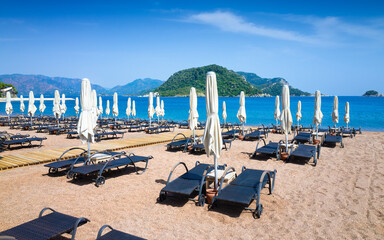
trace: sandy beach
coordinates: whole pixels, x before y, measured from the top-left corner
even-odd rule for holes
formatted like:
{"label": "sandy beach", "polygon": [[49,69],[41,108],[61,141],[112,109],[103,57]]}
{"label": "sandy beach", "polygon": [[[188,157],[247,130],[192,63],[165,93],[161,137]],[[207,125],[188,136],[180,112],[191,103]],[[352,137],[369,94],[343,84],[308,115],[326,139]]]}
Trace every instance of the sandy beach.
{"label": "sandy beach", "polygon": [[[213,158],[181,152],[168,152],[164,144],[126,150],[139,155],[152,155],[148,170],[142,175],[137,175],[130,169],[108,173],[106,177],[106,184],[97,188],[91,180],[85,179],[76,181],[68,180],[65,175],[47,176],[48,169],[40,165],[29,166],[0,172],[0,232],[36,218],[42,208],[47,207],[78,217],[87,217],[91,222],[79,228],[77,234],[77,239],[95,239],[99,228],[104,224],[108,224],[119,230],[148,239],[384,239],[384,161],[382,154],[384,147],[384,132],[364,132],[353,138],[344,138],[345,148],[336,148],[322,147],[320,158],[316,167],[311,164],[285,163],[274,158],[266,160],[250,159],[249,155],[254,151],[257,142],[235,140],[230,151],[223,150],[219,163],[234,167],[239,174],[242,166],[256,169],[277,170],[275,189],[273,195],[268,195],[267,188],[262,191],[261,202],[265,208],[260,219],[254,219],[249,211],[224,206],[208,211],[207,204],[203,207],[195,206],[194,202],[168,198],[164,203],[156,203],[160,190],[164,187],[171,169],[177,162],[184,161],[191,169],[196,161],[213,164]],[[63,136],[49,136],[43,147],[15,150],[15,152],[68,147],[81,144],[78,139],[68,140]],[[267,140],[277,141],[285,137],[279,134],[270,134]],[[144,137],[145,133],[127,133],[124,138]],[[1,127],[0,131],[19,132],[10,130],[6,127]],[[180,167],[174,176],[182,174],[184,170]],[[29,133],[33,135],[47,136],[47,134]],[[8,154],[14,151],[5,151],[0,154]],[[65,240],[70,235],[63,235]]]}

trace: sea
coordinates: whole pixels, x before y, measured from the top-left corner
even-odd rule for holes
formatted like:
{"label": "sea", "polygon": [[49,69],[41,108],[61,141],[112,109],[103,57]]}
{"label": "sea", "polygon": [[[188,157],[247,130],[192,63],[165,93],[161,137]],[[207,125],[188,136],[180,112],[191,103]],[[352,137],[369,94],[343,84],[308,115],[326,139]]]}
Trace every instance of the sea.
{"label": "sea", "polygon": [[[361,127],[363,131],[384,131],[384,97],[379,97],[339,96],[339,122],[336,126],[347,126],[344,122],[345,107],[345,103],[349,101],[350,107],[350,121],[349,126],[356,127]],[[276,122],[274,118],[275,97],[246,97],[245,102],[247,118],[245,126],[255,126],[261,124],[267,125]],[[176,121],[187,120],[189,111],[189,97],[160,97],[164,102],[165,114],[164,119],[170,119]],[[300,124],[307,125],[312,124],[314,111],[314,97],[290,97],[290,108],[295,125],[298,100],[302,102],[302,117]],[[235,123],[239,121],[236,116],[239,106],[239,97],[219,97],[219,118],[223,123],[222,114],[222,104],[225,100],[227,111],[227,122]],[[333,97],[329,96],[323,96],[321,108],[323,114],[322,127],[334,126],[331,115],[333,110]],[[148,109],[148,97],[130,97],[135,101],[137,114],[136,118],[148,119],[147,109]],[[199,121],[206,121],[206,108],[205,97],[198,97],[198,105]],[[127,96],[119,96],[118,101],[119,113],[118,118],[126,118]],[[67,111],[64,116],[75,116],[76,114],[74,109],[75,101],[71,100],[66,100]],[[104,112],[102,117],[106,117],[105,110],[108,99],[110,102],[110,108],[112,113],[113,96],[102,96]],[[22,114],[20,110],[20,103],[12,100],[13,110],[12,116]],[[53,105],[53,101],[45,101],[46,109],[43,115],[53,115],[52,111]],[[0,103],[0,114],[5,116],[5,103]],[[24,102],[26,108],[23,115],[27,114],[28,102],[26,98]],[[35,101],[35,105],[38,109],[40,103],[39,101]],[[156,105],[156,98],[154,98],[154,105]],[[39,109],[35,114],[40,114]],[[67,96],[74,98],[77,96]],[[54,96],[45,96],[47,98]]]}

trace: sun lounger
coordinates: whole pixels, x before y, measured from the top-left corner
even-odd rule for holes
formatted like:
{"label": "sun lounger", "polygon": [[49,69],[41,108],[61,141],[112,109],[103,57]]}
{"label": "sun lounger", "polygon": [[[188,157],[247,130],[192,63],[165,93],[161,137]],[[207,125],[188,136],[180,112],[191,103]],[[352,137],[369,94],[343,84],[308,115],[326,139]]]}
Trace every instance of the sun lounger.
{"label": "sun lounger", "polygon": [[107,139],[115,139],[119,138],[119,134],[121,139],[122,137],[123,139],[125,131],[112,131],[110,132],[105,132],[95,133],[94,136],[95,140],[98,141],[104,140]]}
{"label": "sun lounger", "polygon": [[[213,199],[210,208],[217,207],[219,203],[229,204],[243,207],[247,210],[252,210],[254,218],[260,218],[263,210],[263,206],[260,202],[260,198],[261,190],[268,184],[269,189],[269,193],[272,194],[274,187],[276,172],[276,170],[272,171],[259,170],[253,169],[247,169],[243,166],[242,173],[235,179],[222,189],[223,185],[224,178],[222,178],[220,186],[218,190],[218,194]],[[226,169],[223,176],[225,176],[229,173],[235,171],[235,169],[231,167]],[[249,205],[256,199],[256,208],[254,209],[249,208]]]}
{"label": "sun lounger", "polygon": [[[106,171],[113,169],[118,169],[121,167],[128,167],[129,165],[133,165],[134,169],[137,174],[141,174],[145,172],[148,166],[148,161],[154,157],[150,156],[140,156],[130,153],[129,155],[124,152],[118,154],[114,154],[107,152],[103,154],[108,155],[106,160],[101,162],[96,163],[92,163],[93,155],[99,153],[95,153],[81,166],[76,168],[72,165],[70,170],[67,173],[67,178],[71,178],[74,179],[78,176],[82,175],[84,176],[96,174],[97,176],[95,182],[96,186],[103,185],[105,182],[105,177],[101,175]],[[135,165],[140,162],[145,162],[145,168],[140,172]]]}
{"label": "sun lounger", "polygon": [[184,120],[184,121],[179,123],[178,126],[179,124],[179,128],[188,128],[189,126],[189,125],[188,121]]}
{"label": "sun lounger", "polygon": [[[115,229],[108,225],[105,225],[101,227],[98,233],[97,238],[96,240],[144,240],[146,239],[142,238],[126,233]],[[111,230],[103,235],[103,231],[107,228],[108,228],[110,229]]]}
{"label": "sun lounger", "polygon": [[321,147],[320,145],[312,146],[314,145],[309,145],[299,144],[297,148],[291,152],[287,160],[287,162],[291,160],[292,158],[296,158],[309,159],[313,158],[314,166],[318,165],[317,164],[318,158],[319,160]]}
{"label": "sun lounger", "polygon": [[282,141],[278,142],[274,142],[270,141],[267,145],[266,142],[264,139],[260,139],[264,142],[264,146],[260,146],[259,148],[259,145],[261,141],[258,142],[256,148],[255,152],[253,153],[251,157],[255,157],[259,154],[261,154],[271,156],[276,156],[278,159],[278,155],[279,145],[280,145]]}
{"label": "sun lounger", "polygon": [[[195,201],[196,205],[203,206],[205,202],[205,197],[203,193],[203,188],[205,187],[206,175],[209,170],[212,169],[212,165],[208,164],[203,164],[197,161],[194,168],[188,170],[187,166],[184,162],[180,162],[175,165],[171,171],[168,178],[166,185],[160,192],[159,197],[157,200],[159,202],[163,202],[168,196],[172,197],[187,198],[190,200]],[[186,171],[184,174],[175,179],[171,181],[172,175],[176,168],[183,165]],[[190,198],[194,193],[198,193],[198,199]]]}
{"label": "sun lounger", "polygon": [[[201,153],[205,152],[205,148],[203,143],[199,143],[201,144],[196,144],[192,145],[191,152],[197,152]],[[231,149],[231,145],[233,140],[231,139],[224,139],[223,137],[223,149],[228,150],[230,150]]]}
{"label": "sun lounger", "polygon": [[329,126],[327,127],[322,127],[318,129],[318,133],[319,132],[329,133],[330,131],[330,127]]}
{"label": "sun lounger", "polygon": [[37,146],[40,147],[42,146],[43,139],[44,140],[48,139],[45,137],[38,137],[32,136],[34,137],[19,138],[6,140],[2,140],[0,143],[0,144],[3,148],[10,149],[11,149],[11,146],[15,145],[19,145],[19,147],[30,147],[34,146],[33,143],[34,142],[39,142],[41,143]]}
{"label": "sun lounger", "polygon": [[[78,218],[58,212],[50,208],[44,208],[40,213],[38,218],[2,232],[0,232],[0,236],[8,236],[13,237],[18,240],[35,240],[50,239],[59,236],[64,233],[72,234],[72,240],[74,240],[77,232],[77,228],[90,221],[84,217]],[[43,215],[46,210],[51,210],[52,212],[43,216]]]}
{"label": "sun lounger", "polygon": [[244,140],[260,140],[262,138],[267,138],[268,134],[268,131],[262,130],[255,130],[250,133],[246,134],[243,139]]}
{"label": "sun lounger", "polygon": [[145,132],[149,134],[158,133],[166,132],[170,132],[172,130],[173,132],[175,127],[171,125],[163,125],[161,126],[160,126],[148,128],[145,129]]}
{"label": "sun lounger", "polygon": [[135,131],[143,131],[148,127],[150,126],[146,124],[142,125],[141,124],[139,125],[133,125],[128,127],[128,131],[130,132]]}
{"label": "sun lounger", "polygon": [[[58,173],[59,170],[64,169],[69,169],[74,163],[79,164],[83,163],[87,160],[86,153],[87,155],[87,150],[82,148],[76,147],[67,150],[59,157],[57,161],[46,164],[45,167],[49,167],[49,174],[53,174]],[[80,150],[81,152],[78,156],[69,158],[70,159],[65,159],[67,154],[73,151],[77,151]],[[93,149],[91,152],[94,153]]]}
{"label": "sun lounger", "polygon": [[342,127],[340,132],[341,136],[345,137],[343,136],[346,135],[352,138],[353,137],[356,135],[357,131],[359,131],[361,135],[361,128],[357,129],[357,130],[354,128],[346,128]]}
{"label": "sun lounger", "polygon": [[60,127],[48,128],[49,135],[50,134],[54,134],[59,135],[63,133],[66,133],[75,129],[77,127],[73,126],[68,126],[70,127]]}
{"label": "sun lounger", "polygon": [[342,148],[344,148],[343,137],[340,135],[332,135],[326,134],[324,140],[323,145],[334,145],[334,146],[338,143],[340,143]]}
{"label": "sun lounger", "polygon": [[313,131],[313,127],[311,124],[307,126],[301,126],[299,130],[300,131],[308,131],[312,132]]}
{"label": "sun lounger", "polygon": [[241,131],[240,129],[233,129],[222,133],[222,137],[225,139],[235,139],[237,135],[239,135]]}
{"label": "sun lounger", "polygon": [[[192,141],[192,139],[191,138],[187,138],[183,133],[179,133],[175,135],[175,136],[172,140],[172,142],[167,144],[167,149],[168,151],[172,151],[176,150],[183,149],[183,152],[186,152],[188,147]],[[178,140],[174,140],[176,139],[178,135],[180,135],[184,137],[184,139]]]}
{"label": "sun lounger", "polygon": [[79,138],[77,130],[73,131],[71,131],[67,132],[67,138],[70,139]]}
{"label": "sun lounger", "polygon": [[310,131],[309,133],[305,132],[300,132],[294,137],[293,141],[299,142],[302,143],[307,143],[305,142],[311,143],[312,141],[312,134]]}

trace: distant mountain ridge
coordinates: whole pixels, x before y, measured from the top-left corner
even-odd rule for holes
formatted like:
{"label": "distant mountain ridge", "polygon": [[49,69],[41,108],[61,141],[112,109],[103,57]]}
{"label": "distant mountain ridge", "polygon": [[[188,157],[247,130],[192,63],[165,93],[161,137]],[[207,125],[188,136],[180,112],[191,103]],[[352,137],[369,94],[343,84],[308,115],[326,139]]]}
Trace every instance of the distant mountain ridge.
{"label": "distant mountain ridge", "polygon": [[109,93],[112,93],[117,92],[118,94],[127,95],[139,95],[154,89],[158,87],[164,83],[164,81],[156,79],[146,78],[142,79],[137,79],[133,81],[122,86],[119,85],[112,88],[112,89],[108,90]]}
{"label": "distant mountain ridge", "polygon": [[[255,86],[265,94],[268,94],[272,96],[280,95],[283,85],[288,84],[290,84],[283,78],[278,77],[274,78],[262,78],[256,74],[254,73],[240,72],[236,73],[244,77],[246,81],[247,81]],[[310,96],[311,94],[307,92],[302,91],[289,85],[290,91],[290,95],[293,96]]]}
{"label": "distant mountain ridge", "polygon": [[[12,74],[7,75],[0,75],[0,82],[11,84],[16,88],[19,94],[24,95],[28,95],[29,91],[32,91],[36,94],[40,94],[53,95],[55,90],[59,90],[67,95],[79,95],[80,93],[81,79],[75,78],[54,77],[50,77],[42,75],[34,75]],[[96,84],[92,84],[92,88],[98,92],[102,93],[106,90],[102,87]]]}
{"label": "distant mountain ridge", "polygon": [[[62,92],[69,96],[74,95],[80,95],[81,87],[81,79],[77,78],[54,77],[50,77],[42,75],[7,74],[3,75],[0,75],[0,82],[8,84],[12,84],[17,90],[19,94],[24,95],[28,95],[29,91],[33,90],[35,94],[53,95],[55,90],[59,90],[61,94]],[[96,84],[92,84],[92,89],[96,90],[98,94],[113,94],[115,91],[123,95],[139,95],[144,91],[153,89],[161,85],[162,81],[160,80],[147,78],[143,79],[138,79],[134,81],[123,86],[117,86],[109,90],[108,90],[101,86]]]}
{"label": "distant mountain ridge", "polygon": [[[280,95],[283,85],[289,83],[283,78],[278,77],[274,78],[263,78],[254,73],[240,72],[233,71],[218,65],[213,64],[205,66],[181,70],[171,75],[166,82],[156,79],[147,78],[141,79],[137,79],[124,85],[120,85],[116,86],[111,89],[106,89],[98,84],[92,84],[92,88],[96,90],[98,94],[105,95],[112,95],[115,91],[120,95],[142,95],[146,94],[150,91],[158,92],[162,96],[188,96],[191,87],[195,87],[198,96],[205,96],[205,84],[207,72],[212,71],[216,73],[217,79],[218,92],[219,96],[238,96],[242,90],[246,96],[273,96]],[[0,76],[0,83],[8,84],[12,84],[19,93],[26,96],[31,90],[38,94],[53,95],[56,89],[69,96],[80,95],[81,87],[81,79],[77,78],[51,77],[40,75],[6,74]],[[310,93],[299,90],[290,86],[290,92],[291,96],[310,96]]]}

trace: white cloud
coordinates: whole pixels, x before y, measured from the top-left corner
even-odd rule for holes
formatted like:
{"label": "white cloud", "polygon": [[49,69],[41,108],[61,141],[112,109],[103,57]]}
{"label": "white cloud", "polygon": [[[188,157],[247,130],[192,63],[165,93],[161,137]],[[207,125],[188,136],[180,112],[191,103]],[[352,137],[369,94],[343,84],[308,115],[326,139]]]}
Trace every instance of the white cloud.
{"label": "white cloud", "polygon": [[[210,25],[218,28],[224,31],[236,33],[243,33],[285,40],[322,45],[337,44],[342,44],[364,40],[369,40],[377,42],[384,42],[384,25],[380,18],[367,21],[358,24],[345,22],[341,18],[329,16],[323,18],[312,16],[270,14],[269,15],[284,23],[294,22],[301,24],[306,27],[295,31],[280,28],[263,26],[246,20],[242,17],[227,11],[217,11],[213,12],[208,12],[191,15],[187,19],[188,22]],[[293,28],[298,29],[295,25],[291,25]]]}
{"label": "white cloud", "polygon": [[198,23],[211,25],[219,28],[224,31],[239,33],[244,33],[274,38],[286,40],[296,41],[303,42],[313,42],[317,40],[304,36],[292,31],[278,29],[261,26],[246,21],[241,17],[229,12],[216,11],[211,13],[202,13],[193,15],[188,18],[188,21],[194,22]]}

